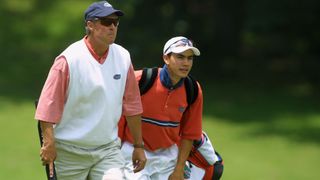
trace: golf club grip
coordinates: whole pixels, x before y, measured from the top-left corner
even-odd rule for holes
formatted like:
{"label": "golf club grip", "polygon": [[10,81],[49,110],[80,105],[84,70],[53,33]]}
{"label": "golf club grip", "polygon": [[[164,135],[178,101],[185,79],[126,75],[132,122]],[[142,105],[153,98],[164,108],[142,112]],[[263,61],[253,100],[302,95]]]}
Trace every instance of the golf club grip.
{"label": "golf club grip", "polygon": [[[48,164],[46,165],[45,166],[46,173],[47,177],[48,180],[57,180],[56,172],[55,168],[55,164],[53,162],[53,168],[54,172],[53,173],[53,177],[50,177],[50,169]],[[43,139],[41,127],[40,121],[39,120],[37,126],[39,136],[40,144],[42,148],[43,143]],[[38,102],[38,100],[36,100],[35,103],[35,108],[37,108]]]}
{"label": "golf club grip", "polygon": [[57,180],[55,168],[55,166],[53,163],[53,171],[54,169],[53,177],[50,177],[50,171],[48,163],[45,167],[46,171],[47,177],[48,180]]}

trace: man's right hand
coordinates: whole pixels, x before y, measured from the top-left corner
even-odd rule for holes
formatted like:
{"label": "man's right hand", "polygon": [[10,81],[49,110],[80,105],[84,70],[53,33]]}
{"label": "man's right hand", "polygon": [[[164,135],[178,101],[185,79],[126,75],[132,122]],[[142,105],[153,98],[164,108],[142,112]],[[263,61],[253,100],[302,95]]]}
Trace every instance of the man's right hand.
{"label": "man's right hand", "polygon": [[48,164],[53,163],[56,158],[56,149],[54,143],[44,143],[40,150],[40,155],[43,166],[44,165]]}
{"label": "man's right hand", "polygon": [[50,176],[53,177],[54,171],[54,165],[53,165],[57,155],[56,151],[53,129],[53,124],[51,123],[41,121],[40,123],[42,132],[43,139],[43,143],[41,148],[40,151],[40,157],[43,165],[49,165]]}

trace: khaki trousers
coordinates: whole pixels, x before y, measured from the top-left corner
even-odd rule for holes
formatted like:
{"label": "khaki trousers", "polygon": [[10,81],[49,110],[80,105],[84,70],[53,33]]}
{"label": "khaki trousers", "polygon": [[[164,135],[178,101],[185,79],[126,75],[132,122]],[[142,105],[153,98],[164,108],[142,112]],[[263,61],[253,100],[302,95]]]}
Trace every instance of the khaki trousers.
{"label": "khaki trousers", "polygon": [[57,153],[57,158],[55,162],[56,170],[57,174],[57,178],[61,180],[102,180],[102,178],[107,179],[110,177],[110,179],[123,179],[123,175],[124,159],[121,154],[120,147],[121,144],[119,139],[118,139],[110,143],[94,149],[86,149],[58,142],[56,143]]}

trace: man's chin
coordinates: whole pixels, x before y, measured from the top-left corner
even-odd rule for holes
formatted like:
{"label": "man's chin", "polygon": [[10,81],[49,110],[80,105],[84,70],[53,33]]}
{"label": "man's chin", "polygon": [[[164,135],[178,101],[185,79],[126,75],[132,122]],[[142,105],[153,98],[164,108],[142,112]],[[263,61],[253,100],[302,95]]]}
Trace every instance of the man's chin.
{"label": "man's chin", "polygon": [[181,72],[180,75],[183,79],[184,78],[188,76],[189,72]]}
{"label": "man's chin", "polygon": [[184,73],[180,75],[181,78],[185,78],[189,75]]}

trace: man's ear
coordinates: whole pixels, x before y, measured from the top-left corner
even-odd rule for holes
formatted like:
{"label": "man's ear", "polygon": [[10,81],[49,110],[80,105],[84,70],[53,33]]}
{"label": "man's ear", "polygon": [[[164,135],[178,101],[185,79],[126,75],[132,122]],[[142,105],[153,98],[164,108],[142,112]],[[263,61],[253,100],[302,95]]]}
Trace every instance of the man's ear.
{"label": "man's ear", "polygon": [[91,32],[94,24],[92,21],[87,21],[86,24],[86,26]]}
{"label": "man's ear", "polygon": [[166,65],[167,64],[168,66],[169,62],[169,56],[167,55],[163,55],[163,59]]}

